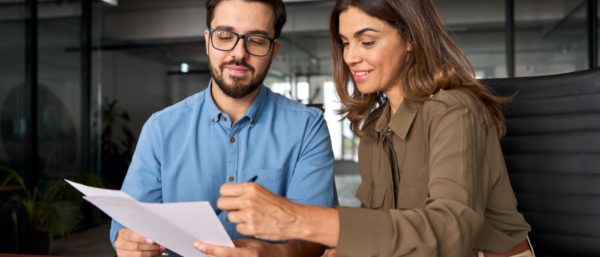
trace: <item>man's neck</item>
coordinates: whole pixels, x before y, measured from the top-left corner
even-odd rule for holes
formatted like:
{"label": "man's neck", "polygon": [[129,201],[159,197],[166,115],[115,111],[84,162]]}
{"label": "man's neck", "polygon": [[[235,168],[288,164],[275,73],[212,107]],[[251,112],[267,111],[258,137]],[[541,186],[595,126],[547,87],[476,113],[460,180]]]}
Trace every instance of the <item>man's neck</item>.
{"label": "man's neck", "polygon": [[248,95],[242,98],[237,99],[227,96],[213,80],[211,88],[211,94],[214,101],[217,107],[223,112],[229,115],[231,120],[231,125],[243,117],[254,101],[260,90],[260,87]]}

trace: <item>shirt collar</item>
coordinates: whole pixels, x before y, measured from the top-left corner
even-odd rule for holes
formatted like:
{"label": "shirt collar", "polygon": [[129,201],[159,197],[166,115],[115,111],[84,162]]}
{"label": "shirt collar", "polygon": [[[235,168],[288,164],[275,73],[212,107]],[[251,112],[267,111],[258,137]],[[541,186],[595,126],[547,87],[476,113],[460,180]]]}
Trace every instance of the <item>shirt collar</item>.
{"label": "shirt collar", "polygon": [[[244,116],[250,119],[251,126],[254,126],[263,110],[265,103],[267,99],[267,95],[269,90],[263,85],[261,85],[258,94],[252,104],[247,111]],[[214,125],[218,119],[220,119],[223,113],[216,105],[212,96],[212,84],[213,80],[211,79],[205,95],[207,111]]]}
{"label": "shirt collar", "polygon": [[384,107],[381,115],[375,127],[376,131],[380,133],[384,133],[388,128],[404,141],[413,123],[417,113],[420,108],[422,104],[418,103],[405,99],[399,107],[393,117],[389,120],[391,109],[389,102]]}

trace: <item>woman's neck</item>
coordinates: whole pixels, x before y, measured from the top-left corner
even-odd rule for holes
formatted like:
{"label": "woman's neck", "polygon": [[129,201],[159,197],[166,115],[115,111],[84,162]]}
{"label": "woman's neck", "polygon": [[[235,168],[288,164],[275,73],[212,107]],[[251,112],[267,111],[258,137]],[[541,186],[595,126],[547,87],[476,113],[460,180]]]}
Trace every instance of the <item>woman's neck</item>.
{"label": "woman's neck", "polygon": [[402,103],[404,100],[404,96],[398,87],[394,87],[388,91],[384,91],[384,95],[385,94],[390,105],[390,111],[391,109],[390,116],[390,120],[394,115],[396,111]]}

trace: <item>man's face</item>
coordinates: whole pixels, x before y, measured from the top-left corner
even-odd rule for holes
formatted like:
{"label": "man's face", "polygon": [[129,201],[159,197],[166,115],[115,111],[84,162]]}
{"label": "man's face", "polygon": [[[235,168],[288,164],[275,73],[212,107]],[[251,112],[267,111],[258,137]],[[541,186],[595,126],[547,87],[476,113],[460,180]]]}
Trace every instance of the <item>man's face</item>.
{"label": "man's face", "polygon": [[[247,52],[244,46],[244,40],[240,39],[234,49],[227,51],[222,51],[214,48],[210,41],[210,33],[207,29],[205,33],[206,45],[210,68],[214,83],[216,83],[223,92],[230,97],[238,99],[246,96],[257,89],[262,83],[267,74],[270,65],[280,48],[280,43],[276,42],[267,55],[263,57],[259,57],[251,55]],[[211,23],[211,28],[222,29],[244,35],[258,35],[273,38],[275,34],[274,27],[274,14],[271,8],[267,5],[262,3],[232,0],[230,1],[224,1],[217,5],[214,11],[214,17]]]}

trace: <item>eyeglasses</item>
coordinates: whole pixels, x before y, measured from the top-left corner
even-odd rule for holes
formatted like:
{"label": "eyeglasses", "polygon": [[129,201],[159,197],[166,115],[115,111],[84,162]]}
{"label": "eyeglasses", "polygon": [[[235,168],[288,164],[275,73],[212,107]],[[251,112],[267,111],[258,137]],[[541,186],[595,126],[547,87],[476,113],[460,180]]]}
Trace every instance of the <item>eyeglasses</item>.
{"label": "eyeglasses", "polygon": [[263,57],[267,55],[271,48],[274,42],[277,42],[277,39],[275,39],[263,36],[253,35],[241,35],[227,30],[219,29],[210,29],[210,37],[213,47],[218,50],[225,51],[229,51],[235,48],[240,38],[244,38],[244,46],[247,52],[252,55],[259,57]]}

